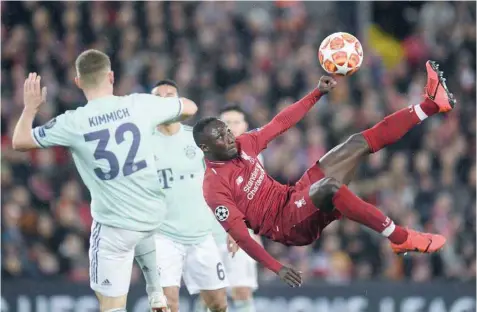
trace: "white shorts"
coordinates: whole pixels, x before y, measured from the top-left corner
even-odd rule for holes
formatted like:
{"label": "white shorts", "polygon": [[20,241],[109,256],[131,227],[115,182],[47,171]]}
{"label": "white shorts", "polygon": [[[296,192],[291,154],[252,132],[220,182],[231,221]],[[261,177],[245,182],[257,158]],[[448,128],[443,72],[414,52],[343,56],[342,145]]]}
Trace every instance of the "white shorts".
{"label": "white shorts", "polygon": [[215,290],[228,287],[228,281],[220,255],[219,250],[211,234],[203,242],[193,245],[186,245],[176,242],[164,235],[156,234],[156,260],[159,268],[161,285],[163,287],[170,287],[175,286],[180,287],[182,277],[189,293],[192,295],[198,293],[202,290]]}
{"label": "white shorts", "polygon": [[231,288],[240,287],[245,287],[250,288],[254,291],[258,288],[257,273],[257,265],[256,261],[249,256],[246,252],[241,249],[239,249],[233,258],[231,252],[230,254],[227,247],[227,243],[220,245],[220,248],[230,286]]}
{"label": "white shorts", "polygon": [[153,232],[139,232],[110,227],[106,225],[98,223],[95,220],[92,225],[90,240],[89,256],[90,262],[90,287],[95,291],[105,296],[112,297],[116,297],[126,295],[129,289],[135,250],[136,245],[153,234]]}

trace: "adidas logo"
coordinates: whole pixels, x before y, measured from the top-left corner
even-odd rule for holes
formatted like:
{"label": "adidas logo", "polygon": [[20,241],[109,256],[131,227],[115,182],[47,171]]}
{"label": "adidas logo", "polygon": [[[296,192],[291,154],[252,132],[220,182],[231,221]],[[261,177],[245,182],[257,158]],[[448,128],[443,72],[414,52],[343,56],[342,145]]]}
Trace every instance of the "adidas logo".
{"label": "adidas logo", "polygon": [[107,279],[105,279],[101,284],[101,286],[111,286],[111,284],[109,280]]}

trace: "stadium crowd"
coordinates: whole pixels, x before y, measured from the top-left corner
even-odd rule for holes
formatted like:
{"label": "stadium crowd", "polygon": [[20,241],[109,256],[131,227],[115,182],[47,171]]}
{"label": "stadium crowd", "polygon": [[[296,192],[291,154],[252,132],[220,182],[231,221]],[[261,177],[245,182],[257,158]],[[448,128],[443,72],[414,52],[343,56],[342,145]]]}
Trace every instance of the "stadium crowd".
{"label": "stadium crowd", "polygon": [[[252,126],[264,125],[278,111],[296,100],[313,88],[323,73],[317,62],[317,46],[331,31],[349,30],[331,14],[321,20],[309,14],[301,2],[265,10],[258,7],[245,14],[236,10],[234,2],[68,2],[2,2],[2,59],[1,122],[2,126],[1,199],[2,278],[63,277],[73,281],[88,281],[88,239],[91,223],[88,192],[81,183],[68,152],[61,148],[22,153],[11,150],[11,134],[22,107],[22,86],[28,71],[38,71],[48,89],[48,101],[39,114],[36,123],[43,124],[56,115],[84,104],[84,97],[73,81],[75,75],[74,60],[83,49],[95,48],[106,52],[112,57],[117,95],[148,91],[157,80],[169,77],[177,81],[181,93],[199,103],[199,116],[217,115],[220,106],[237,103],[250,114]],[[284,263],[290,263],[303,270],[306,281],[322,280],[339,284],[354,279],[380,279],[424,281],[437,278],[463,280],[476,279],[476,181],[475,154],[476,104],[475,2],[429,2],[414,9],[414,23],[402,42],[405,52],[403,59],[393,68],[386,67],[381,56],[363,41],[365,52],[364,71],[351,77],[340,79],[338,88],[320,101],[304,121],[271,144],[264,154],[267,172],[282,183],[294,183],[305,169],[353,132],[360,131],[378,122],[386,115],[411,104],[419,104],[425,81],[424,61],[430,58],[437,60],[449,78],[448,84],[458,100],[458,107],[449,114],[432,117],[414,129],[398,143],[368,158],[360,169],[352,188],[361,196],[378,206],[402,225],[444,234],[448,240],[447,246],[440,254],[397,257],[392,253],[387,241],[350,221],[335,222],[324,231],[322,239],[312,246],[288,248],[276,243],[266,242],[267,250]],[[261,282],[265,283],[276,278],[272,272],[261,271]],[[136,269],[133,280],[140,277]]]}

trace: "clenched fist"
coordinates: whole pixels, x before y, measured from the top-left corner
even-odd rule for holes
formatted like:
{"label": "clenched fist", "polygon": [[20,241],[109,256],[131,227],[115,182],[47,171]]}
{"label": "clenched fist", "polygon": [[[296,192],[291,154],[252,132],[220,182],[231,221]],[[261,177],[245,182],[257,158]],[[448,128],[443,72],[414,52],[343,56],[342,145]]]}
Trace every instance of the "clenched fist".
{"label": "clenched fist", "polygon": [[334,89],[337,84],[336,80],[331,77],[327,76],[322,76],[319,81],[318,86],[319,91],[323,94],[325,94]]}

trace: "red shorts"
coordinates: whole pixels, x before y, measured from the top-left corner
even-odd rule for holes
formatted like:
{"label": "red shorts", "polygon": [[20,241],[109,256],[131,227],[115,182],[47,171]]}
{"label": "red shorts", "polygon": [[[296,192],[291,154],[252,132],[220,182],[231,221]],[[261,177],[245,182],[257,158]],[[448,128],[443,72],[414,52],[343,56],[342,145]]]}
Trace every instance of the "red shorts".
{"label": "red shorts", "polygon": [[323,173],[317,164],[308,169],[295,185],[290,190],[290,195],[289,199],[282,209],[281,217],[281,235],[278,241],[286,245],[298,246],[309,245],[318,239],[323,229],[333,221],[341,218],[341,214],[336,209],[329,213],[322,212],[319,208],[315,207],[309,195],[310,186],[325,177]]}

